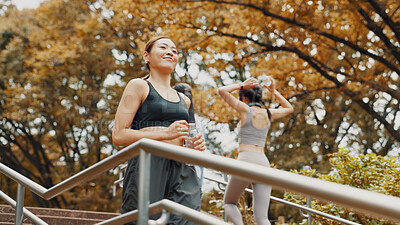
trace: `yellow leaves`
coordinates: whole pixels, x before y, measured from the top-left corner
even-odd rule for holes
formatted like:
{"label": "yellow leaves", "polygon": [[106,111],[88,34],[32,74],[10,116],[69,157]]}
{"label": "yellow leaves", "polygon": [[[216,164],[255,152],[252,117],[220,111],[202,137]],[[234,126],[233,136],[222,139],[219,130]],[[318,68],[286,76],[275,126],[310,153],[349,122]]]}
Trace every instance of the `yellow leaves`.
{"label": "yellow leaves", "polygon": [[213,189],[213,190],[203,195],[202,198],[201,210],[211,214],[222,218],[223,214],[223,192]]}
{"label": "yellow leaves", "polygon": [[[340,174],[340,178],[337,182],[347,184],[354,185],[360,188],[371,190],[390,195],[400,196],[400,192],[397,190],[393,190],[393,186],[400,182],[400,164],[395,157],[389,157],[377,156],[375,153],[355,155],[346,150],[341,149],[340,151],[333,156],[330,160],[333,170]],[[328,180],[329,180],[329,177],[324,177]]]}
{"label": "yellow leaves", "polygon": [[238,120],[238,113],[229,106],[217,93],[216,89],[211,88],[207,90],[199,89],[193,89],[193,100],[195,113],[197,113],[202,116],[204,116],[210,119],[220,123],[229,123],[235,120]]}
{"label": "yellow leaves", "polygon": [[[7,11],[6,15],[2,16],[0,16],[0,31],[10,31],[19,33],[21,32],[20,28],[24,27],[23,33],[28,35],[33,28],[33,13],[31,10],[19,11],[17,9],[13,9]],[[27,26],[27,25],[31,25],[32,26]]]}
{"label": "yellow leaves", "polygon": [[105,28],[103,24],[101,23],[99,23],[98,18],[93,16],[91,16],[85,20],[85,23],[77,23],[75,26],[77,37],[80,38],[95,40],[97,35],[101,35],[105,33]]}

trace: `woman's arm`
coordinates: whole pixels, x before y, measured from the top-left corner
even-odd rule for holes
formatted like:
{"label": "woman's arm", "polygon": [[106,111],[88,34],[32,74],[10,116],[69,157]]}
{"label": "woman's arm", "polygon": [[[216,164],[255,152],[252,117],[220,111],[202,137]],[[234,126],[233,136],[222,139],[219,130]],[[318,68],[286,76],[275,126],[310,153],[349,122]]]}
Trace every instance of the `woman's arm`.
{"label": "woman's arm", "polygon": [[250,78],[248,79],[242,83],[238,83],[225,86],[218,88],[218,92],[219,94],[224,100],[226,102],[237,111],[240,113],[242,112],[246,112],[246,114],[248,110],[248,106],[244,103],[233,96],[231,93],[232,92],[236,90],[240,90],[241,88],[246,89],[250,89],[257,85],[258,81],[254,78]]}
{"label": "woman's arm", "polygon": [[188,125],[186,121],[177,121],[172,124],[166,130],[136,130],[129,128],[137,111],[147,95],[149,88],[145,80],[135,79],[128,83],[124,91],[115,116],[114,125],[112,133],[112,137],[113,145],[118,146],[127,146],[143,138],[147,138],[160,141],[173,139],[186,136],[188,135]]}
{"label": "woman's arm", "polygon": [[275,80],[271,78],[271,85],[269,86],[262,84],[265,87],[270,91],[275,98],[282,107],[283,108],[274,109],[270,109],[271,115],[271,119],[274,120],[282,118],[292,113],[293,113],[294,110],[291,104],[275,89]]}
{"label": "woman's arm", "polygon": [[287,116],[292,113],[293,113],[294,110],[291,104],[276,90],[275,90],[274,94],[275,98],[279,103],[282,107],[283,108],[274,109],[270,109],[271,115],[271,119],[274,120],[282,118]]}

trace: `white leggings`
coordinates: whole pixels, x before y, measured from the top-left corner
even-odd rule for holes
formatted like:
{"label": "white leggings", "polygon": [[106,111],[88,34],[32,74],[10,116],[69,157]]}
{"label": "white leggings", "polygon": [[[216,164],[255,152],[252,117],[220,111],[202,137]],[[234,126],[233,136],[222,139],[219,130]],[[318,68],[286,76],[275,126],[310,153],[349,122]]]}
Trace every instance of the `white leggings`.
{"label": "white leggings", "polygon": [[[224,197],[224,201],[225,213],[232,222],[236,225],[243,225],[242,215],[236,205],[240,197],[244,190],[252,182],[245,181],[235,177],[231,177],[226,188]],[[256,184],[252,183],[253,189],[253,208],[255,220],[258,225],[270,225],[268,218],[268,211],[270,199],[271,190],[271,186],[263,184]],[[239,153],[237,160],[244,161],[261,165],[268,167],[271,167],[268,160],[264,153],[260,153],[248,151],[243,151]]]}

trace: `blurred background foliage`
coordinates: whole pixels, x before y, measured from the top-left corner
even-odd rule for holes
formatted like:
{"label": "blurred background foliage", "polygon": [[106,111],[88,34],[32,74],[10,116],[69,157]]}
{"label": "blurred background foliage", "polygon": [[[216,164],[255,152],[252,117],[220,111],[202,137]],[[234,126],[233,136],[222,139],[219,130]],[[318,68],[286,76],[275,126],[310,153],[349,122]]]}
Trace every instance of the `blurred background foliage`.
{"label": "blurred background foliage", "polygon": [[[379,156],[374,153],[364,155],[358,154],[353,154],[347,150],[340,149],[338,152],[331,154],[330,163],[332,165],[330,173],[322,174],[313,169],[293,170],[292,172],[303,175],[318,178],[324,180],[380,193],[393,196],[400,197],[400,161],[395,157],[387,157]],[[378,224],[382,225],[389,224],[397,224],[378,218],[372,218],[356,212],[335,205],[331,203],[322,202],[318,200],[311,200],[312,208],[327,213],[365,225],[371,225]],[[292,193],[285,193],[284,198],[289,201],[304,205],[306,204],[306,197]],[[323,224],[340,224],[342,223],[332,221],[322,217],[313,215],[313,219]],[[306,221],[300,224],[307,224]]]}
{"label": "blurred background foliage", "polygon": [[[218,137],[235,134],[238,117],[216,94],[216,88],[252,77],[272,76],[277,82],[278,89],[293,104],[295,111],[290,117],[274,122],[266,143],[266,155],[275,168],[290,170],[315,169],[320,174],[326,174],[337,165],[328,159],[341,148],[348,149],[355,154],[395,157],[399,155],[400,143],[399,121],[400,29],[400,3],[396,0],[341,1],[337,0],[284,0],[280,1],[270,0],[175,0],[171,1],[145,0],[47,0],[35,9],[17,10],[9,0],[0,0],[0,161],[47,188],[118,151],[110,142],[114,115],[125,84],[130,80],[147,74],[142,56],[146,41],[154,35],[169,35],[179,47],[180,62],[172,78],[172,83],[187,82],[193,87],[195,112],[202,120],[208,141],[207,146],[212,153],[234,157],[234,147],[227,147]],[[27,193],[26,205],[112,211],[119,211],[120,195],[113,199],[110,186],[118,177],[114,170],[109,173],[48,202]],[[8,194],[14,195],[16,184],[1,176],[0,182]],[[271,204],[270,215],[273,219],[290,210]],[[215,201],[222,199],[220,193],[213,192],[206,198]],[[266,92],[266,101],[269,107],[279,107]],[[299,221],[295,215],[289,214],[286,218]],[[386,174],[387,169],[378,172]],[[361,162],[348,160],[356,164]]]}

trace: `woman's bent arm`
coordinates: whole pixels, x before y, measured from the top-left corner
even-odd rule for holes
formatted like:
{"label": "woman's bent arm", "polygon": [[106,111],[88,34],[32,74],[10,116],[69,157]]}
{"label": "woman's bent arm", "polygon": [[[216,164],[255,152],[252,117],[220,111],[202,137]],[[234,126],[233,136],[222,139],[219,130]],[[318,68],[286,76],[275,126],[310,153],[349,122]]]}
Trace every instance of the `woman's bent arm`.
{"label": "woman's bent arm", "polygon": [[275,109],[270,109],[271,113],[271,119],[274,120],[282,118],[292,113],[293,113],[294,110],[291,104],[276,90],[274,90],[273,96],[274,94],[275,98],[282,107],[283,108]]}
{"label": "woman's bent arm", "polygon": [[162,131],[146,130],[135,130],[130,128],[132,122],[140,106],[147,96],[149,89],[147,82],[141,79],[134,79],[128,83],[124,91],[116,113],[112,135],[113,146],[127,146],[143,138],[147,138],[160,141],[165,140],[169,140],[188,135],[187,128],[187,121],[177,121],[170,125],[167,129]]}
{"label": "woman's bent arm", "polygon": [[240,113],[247,113],[248,109],[248,106],[244,103],[233,96],[231,93],[232,92],[236,90],[240,90],[241,88],[246,89],[254,88],[258,83],[256,79],[252,78],[248,79],[242,83],[238,84],[233,84],[225,86],[218,88],[218,92],[219,94],[224,100],[226,102],[233,108]]}

